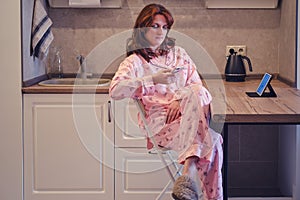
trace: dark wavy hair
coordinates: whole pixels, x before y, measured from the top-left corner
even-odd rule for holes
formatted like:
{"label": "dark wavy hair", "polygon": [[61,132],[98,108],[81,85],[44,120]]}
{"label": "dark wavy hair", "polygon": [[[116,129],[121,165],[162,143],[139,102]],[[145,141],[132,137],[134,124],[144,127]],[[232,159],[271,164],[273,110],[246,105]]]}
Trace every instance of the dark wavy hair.
{"label": "dark wavy hair", "polygon": [[149,48],[149,43],[145,37],[146,32],[148,27],[151,27],[155,16],[159,14],[164,16],[166,20],[167,24],[168,31],[165,39],[159,48],[159,55],[166,55],[169,51],[169,50],[175,46],[175,39],[167,37],[170,30],[174,22],[174,20],[170,12],[163,6],[159,4],[150,4],[145,6],[139,14],[137,18],[135,23],[132,38],[127,39],[127,56],[128,56],[134,53],[141,55],[148,63],[153,57],[157,57],[157,53],[153,52],[151,48]]}

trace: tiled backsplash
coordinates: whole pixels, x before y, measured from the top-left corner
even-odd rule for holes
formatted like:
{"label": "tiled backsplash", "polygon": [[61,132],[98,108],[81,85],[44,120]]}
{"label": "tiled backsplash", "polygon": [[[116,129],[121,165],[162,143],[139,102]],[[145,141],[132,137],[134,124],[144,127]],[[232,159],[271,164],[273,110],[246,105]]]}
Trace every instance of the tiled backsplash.
{"label": "tiled backsplash", "polygon": [[[171,11],[175,19],[173,30],[185,34],[203,46],[213,59],[219,69],[220,73],[223,73],[226,62],[225,53],[225,45],[242,44],[247,46],[247,55],[252,60],[254,74],[267,72],[278,73],[278,40],[280,28],[280,9],[240,9],[228,10],[214,9],[210,10],[205,8],[205,4],[204,0],[174,0],[172,1],[155,1],[164,5]],[[123,7],[120,9],[49,9],[49,14],[53,22],[53,30],[55,39],[53,45],[61,48],[63,58],[64,72],[71,73],[77,72],[79,66],[75,58],[76,54],[80,53],[87,56],[95,47],[109,38],[122,32],[131,30],[138,13],[147,4],[154,1],[141,0],[131,1],[123,0]],[[100,63],[94,70],[101,69],[100,71],[104,68],[114,72],[118,63],[113,66],[104,66]],[[113,54],[116,52],[107,52],[107,54]],[[119,54],[114,57],[119,57]]]}

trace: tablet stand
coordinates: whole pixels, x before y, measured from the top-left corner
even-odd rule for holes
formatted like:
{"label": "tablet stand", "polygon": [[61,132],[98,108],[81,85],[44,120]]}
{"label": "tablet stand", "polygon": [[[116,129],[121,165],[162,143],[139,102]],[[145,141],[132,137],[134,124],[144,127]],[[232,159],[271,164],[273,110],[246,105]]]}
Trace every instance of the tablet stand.
{"label": "tablet stand", "polygon": [[272,81],[269,81],[267,85],[267,86],[269,90],[269,92],[265,92],[265,89],[264,91],[261,96],[260,96],[255,92],[246,92],[246,93],[249,97],[277,97],[277,95],[272,87],[270,83]]}

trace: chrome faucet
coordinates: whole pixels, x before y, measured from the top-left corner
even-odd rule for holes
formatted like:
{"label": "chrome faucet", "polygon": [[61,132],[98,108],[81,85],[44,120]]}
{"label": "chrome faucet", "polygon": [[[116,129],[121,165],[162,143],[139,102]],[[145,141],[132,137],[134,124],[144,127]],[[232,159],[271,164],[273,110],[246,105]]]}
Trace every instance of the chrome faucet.
{"label": "chrome faucet", "polygon": [[85,80],[86,78],[87,80],[86,65],[86,61],[84,57],[85,56],[80,55],[76,57],[80,64],[80,69],[81,75],[80,73],[81,78]]}

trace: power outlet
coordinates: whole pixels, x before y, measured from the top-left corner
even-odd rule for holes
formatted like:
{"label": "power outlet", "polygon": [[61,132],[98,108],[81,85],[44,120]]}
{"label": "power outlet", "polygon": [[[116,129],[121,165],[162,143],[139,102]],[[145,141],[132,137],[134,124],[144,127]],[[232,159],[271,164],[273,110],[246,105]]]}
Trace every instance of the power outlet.
{"label": "power outlet", "polygon": [[226,54],[224,55],[229,56],[230,54],[229,50],[232,49],[234,49],[235,53],[236,51],[238,56],[239,55],[246,56],[247,54],[246,49],[246,45],[227,45],[226,48]]}

